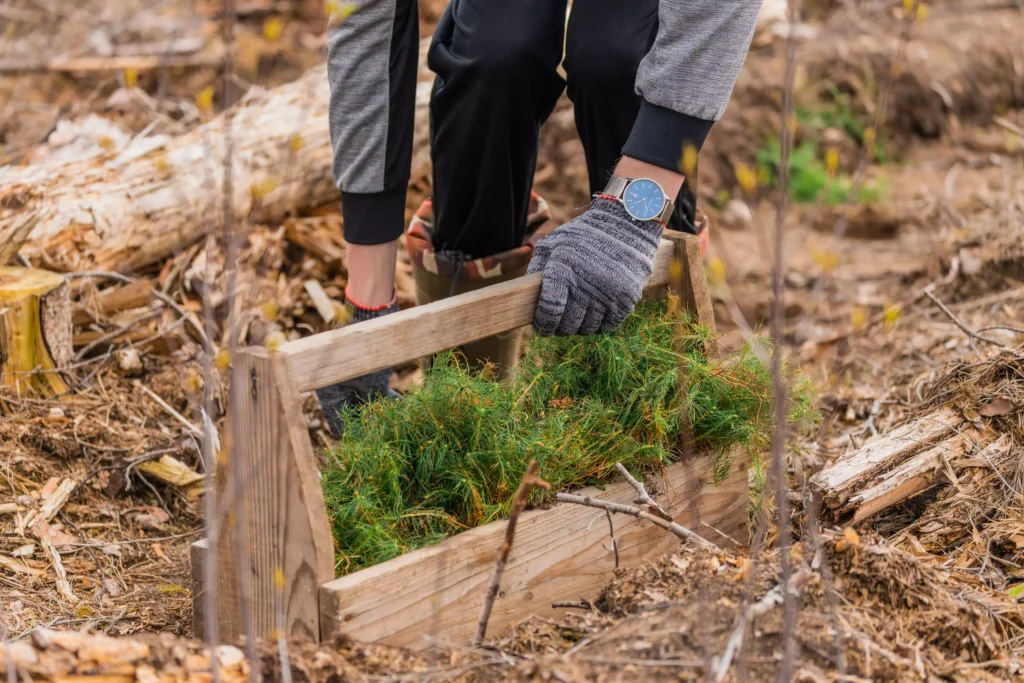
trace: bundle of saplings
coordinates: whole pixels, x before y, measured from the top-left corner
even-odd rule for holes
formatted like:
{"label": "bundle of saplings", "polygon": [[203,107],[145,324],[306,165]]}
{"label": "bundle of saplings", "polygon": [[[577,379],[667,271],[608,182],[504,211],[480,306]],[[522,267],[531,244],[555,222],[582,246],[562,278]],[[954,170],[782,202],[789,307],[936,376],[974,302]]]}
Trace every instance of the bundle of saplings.
{"label": "bundle of saplings", "polygon": [[[671,312],[665,303],[644,302],[615,333],[586,337],[531,339],[519,368],[505,383],[470,369],[452,352],[435,358],[420,388],[400,399],[372,403],[349,412],[347,431],[327,456],[322,485],[335,537],[339,575],[370,566],[502,517],[530,460],[537,459],[541,476],[553,485],[550,492],[537,491],[531,503],[540,504],[557,492],[613,480],[620,461],[633,473],[659,471],[680,456],[680,432],[688,423],[694,448],[721,454],[714,470],[720,480],[729,473],[728,452],[735,446],[744,446],[755,459],[769,442],[772,418],[770,373],[766,364],[748,349],[724,359],[708,360],[704,353],[709,330],[690,323],[684,311]],[[812,399],[806,380],[791,381],[790,420],[797,422],[813,419]]]}

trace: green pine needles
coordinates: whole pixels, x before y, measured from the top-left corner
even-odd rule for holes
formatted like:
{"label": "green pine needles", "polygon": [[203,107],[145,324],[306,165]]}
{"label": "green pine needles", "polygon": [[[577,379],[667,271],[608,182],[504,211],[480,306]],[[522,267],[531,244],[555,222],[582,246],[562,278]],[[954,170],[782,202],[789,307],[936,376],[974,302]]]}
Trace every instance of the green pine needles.
{"label": "green pine needles", "polygon": [[[728,449],[744,445],[754,458],[768,444],[772,419],[770,369],[749,350],[724,360],[709,361],[703,356],[708,329],[690,324],[685,312],[670,313],[665,303],[643,303],[616,333],[587,337],[530,339],[524,360],[506,383],[467,368],[454,352],[436,357],[420,388],[399,400],[376,402],[350,412],[347,432],[328,454],[321,479],[335,538],[339,575],[367,567],[502,517],[530,460],[539,461],[539,475],[552,484],[552,492],[535,491],[533,505],[563,491],[612,480],[619,461],[635,473],[657,471],[680,456],[678,441],[687,416],[696,449],[721,453],[715,475],[723,479],[729,472]],[[791,391],[790,418],[795,421],[813,420],[814,412],[809,384],[801,379]]]}

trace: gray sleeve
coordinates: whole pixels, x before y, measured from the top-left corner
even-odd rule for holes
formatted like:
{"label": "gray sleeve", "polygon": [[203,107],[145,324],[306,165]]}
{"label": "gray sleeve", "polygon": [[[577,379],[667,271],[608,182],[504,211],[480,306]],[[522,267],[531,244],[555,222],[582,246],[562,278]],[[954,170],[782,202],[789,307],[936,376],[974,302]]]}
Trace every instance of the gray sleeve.
{"label": "gray sleeve", "polygon": [[327,70],[330,87],[329,122],[333,153],[333,174],[341,192],[346,240],[356,244],[380,244],[397,238],[403,231],[405,197],[411,162],[418,51],[418,19],[415,0],[357,0],[354,11],[330,29]]}
{"label": "gray sleeve", "polygon": [[751,42],[762,0],[659,0],[659,30],[653,46],[640,64],[636,82],[637,91],[647,102],[699,119],[715,121],[723,115]]}

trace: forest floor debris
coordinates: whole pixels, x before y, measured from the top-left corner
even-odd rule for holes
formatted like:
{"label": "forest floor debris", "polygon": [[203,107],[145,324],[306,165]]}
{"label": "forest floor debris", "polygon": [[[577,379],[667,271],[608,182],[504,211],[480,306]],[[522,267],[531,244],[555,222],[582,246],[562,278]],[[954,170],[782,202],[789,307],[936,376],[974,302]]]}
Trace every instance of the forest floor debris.
{"label": "forest floor debris", "polygon": [[[880,192],[841,206],[821,200],[794,206],[787,238],[787,336],[792,362],[815,379],[825,417],[818,431],[800,438],[788,456],[797,504],[814,471],[947,404],[965,423],[992,436],[930,471],[927,491],[873,513],[862,522],[803,537],[799,661],[804,680],[929,680],[1011,680],[1022,675],[1021,586],[1024,540],[1024,474],[1020,469],[1021,333],[1024,310],[1024,113],[1019,80],[1020,8],[1007,3],[935,1],[911,40],[870,174]],[[95,653],[122,647],[137,677],[178,666],[176,676],[203,676],[210,663],[200,646],[169,635],[147,636],[148,655],[121,637],[112,646],[99,635],[48,637],[38,626],[126,635],[157,631],[190,634],[187,545],[201,534],[202,459],[191,431],[132,383],[137,379],[192,424],[201,424],[198,322],[203,294],[216,304],[213,344],[236,330],[245,344],[326,330],[325,306],[341,300],[346,278],[339,206],[331,204],[250,227],[241,254],[242,315],[226,317],[223,252],[203,241],[133,275],[136,285],[89,279],[77,281],[72,391],[57,402],[13,398],[0,420],[0,612],[24,665],[85,672]],[[755,568],[749,553],[681,550],[676,556],[617,578],[601,596],[566,596],[577,606],[556,622],[534,619],[492,639],[483,652],[438,649],[422,655],[344,641],[322,649],[295,642],[289,649],[292,665],[309,679],[392,680],[673,680],[705,676],[726,648],[743,605],[765,601],[780,581],[773,551],[762,552]],[[224,76],[200,58],[218,51],[213,4],[203,2],[198,20],[186,3],[167,3],[155,24],[126,21],[140,3],[10,2],[0,20],[18,22],[18,41],[4,46],[42,61],[29,72],[6,71],[0,78],[0,164],[44,163],[59,154],[90,154],[138,135],[184,135],[204,122],[200,96]],[[771,174],[783,57],[770,38],[754,46],[730,107],[702,153],[700,198],[714,225],[708,269],[726,351],[739,347],[767,316],[765,230],[770,220],[769,187],[747,192],[737,180],[743,167]],[[807,188],[827,181],[826,150],[838,149],[837,183],[851,173],[864,147],[879,83],[888,77],[897,26],[885,4],[814,2],[802,40],[797,144]],[[301,19],[300,3],[256,1],[241,20],[236,100],[254,83],[270,86],[294,80],[323,59],[323,24]],[[544,130],[535,184],[562,220],[587,203],[586,172],[568,101],[563,98]],[[778,659],[779,609],[767,607],[734,655],[732,676],[744,681],[767,677]],[[137,65],[78,72],[47,68],[62,60],[130,57]],[[419,157],[410,185],[410,212],[430,190],[430,161]],[[173,69],[144,69],[153,45],[192,62]],[[238,651],[218,651],[223,671],[245,677]],[[399,300],[414,303],[407,261],[400,264]],[[305,413],[320,445],[329,444],[309,396]],[[102,32],[91,39],[83,15],[99,4]],[[267,650],[259,665],[269,676],[281,670],[278,651]],[[424,36],[445,3],[423,2]],[[270,40],[265,21],[284,16],[282,36]],[[420,373],[409,366],[395,382],[415,385]],[[156,289],[174,300],[185,315],[151,296]],[[111,121],[109,128],[87,123],[91,113]],[[797,529],[805,528],[807,510],[797,505]],[[63,45],[79,45],[74,54],[57,54]]]}

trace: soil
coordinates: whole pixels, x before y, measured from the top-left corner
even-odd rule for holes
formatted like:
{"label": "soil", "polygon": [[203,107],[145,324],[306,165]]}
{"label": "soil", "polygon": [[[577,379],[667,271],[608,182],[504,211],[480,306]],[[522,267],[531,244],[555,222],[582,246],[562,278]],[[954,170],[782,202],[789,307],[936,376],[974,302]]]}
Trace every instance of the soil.
{"label": "soil", "polygon": [[[898,3],[815,3],[799,46],[795,99],[800,108],[832,115],[828,124],[799,121],[795,140],[838,150],[837,177],[853,176],[863,167],[863,128],[876,126],[883,159],[864,167],[865,178],[883,189],[876,201],[793,203],[785,220],[784,337],[787,353],[814,380],[824,419],[815,431],[794,436],[787,459],[800,553],[811,575],[802,589],[795,650],[800,680],[1019,680],[1024,674],[1024,618],[1014,596],[1024,564],[1024,513],[1016,405],[1008,418],[987,425],[1012,439],[1007,459],[944,485],[848,530],[825,519],[820,543],[813,539],[814,508],[804,509],[806,479],[826,463],[921,413],[934,387],[956,380],[959,409],[969,411],[1019,385],[1018,351],[1024,311],[1024,51],[1024,14],[1012,2],[930,2],[928,16],[902,42]],[[2,483],[0,527],[0,609],[9,637],[25,639],[35,627],[90,630],[115,636],[162,633],[170,651],[192,633],[187,546],[202,535],[202,485],[172,486],[139,471],[140,462],[168,455],[198,474],[205,470],[192,430],[204,420],[197,407],[204,376],[198,336],[165,309],[141,334],[142,371],[125,369],[100,345],[73,374],[74,391],[57,402],[4,395],[0,424]],[[618,576],[594,604],[557,622],[529,620],[475,652],[441,648],[421,655],[350,643],[317,649],[292,643],[289,654],[307,680],[686,680],[706,677],[733,632],[742,604],[760,599],[781,580],[777,550],[743,550],[711,554],[682,549],[675,556]],[[213,6],[182,1],[161,4],[161,22],[180,26],[179,37],[203,37],[194,64],[138,74],[138,84],[152,100],[127,110],[111,104],[125,73],[4,69],[8,56],[88,54],[90,40],[130,46],[166,39],[167,31],[131,24],[143,3],[81,3],[66,11],[38,1],[9,4],[19,42],[0,52],[0,164],[33,163],[53,152],[44,144],[57,124],[95,114],[133,135],[156,121],[159,132],[180,133],[200,123],[196,94],[223,79],[221,69],[198,58],[221,48]],[[739,187],[737,169],[755,166],[779,129],[786,43],[766,30],[758,34],[728,111],[700,156],[700,201],[712,224],[708,271],[725,350],[769,322],[771,253],[776,193],[762,180],[756,189]],[[346,279],[344,269],[281,239],[283,226],[255,226],[245,253],[254,279],[246,334],[253,343],[326,328],[302,283],[311,273],[337,299]],[[323,58],[323,18],[307,15],[301,3],[253,2],[239,23],[237,97],[250,86],[287,82]],[[585,166],[566,99],[543,128],[536,186],[562,221],[587,204]],[[755,620],[729,676],[735,681],[773,679],[782,657],[782,611],[777,606]],[[198,247],[153,272],[132,274],[158,282],[189,311],[199,311]],[[78,483],[60,511],[45,525],[20,530],[21,517],[66,478]],[[61,594],[41,540],[56,544],[77,603]],[[338,207],[329,205],[295,219],[338,230]],[[411,182],[410,208],[429,193],[429,166],[419,167]],[[222,427],[223,390],[214,367],[210,418]],[[100,316],[76,333],[112,331],[124,318]],[[420,2],[425,36],[445,3]],[[270,647],[260,662],[267,674],[280,670],[279,653]],[[322,444],[327,440],[309,399],[310,426]],[[283,17],[282,36],[269,39],[266,20]],[[416,381],[413,367],[400,369],[399,387]],[[962,326],[979,333],[1007,350],[964,333]],[[97,293],[83,283],[83,302]],[[91,9],[102,22],[84,22]],[[770,546],[776,528],[764,528]]]}

